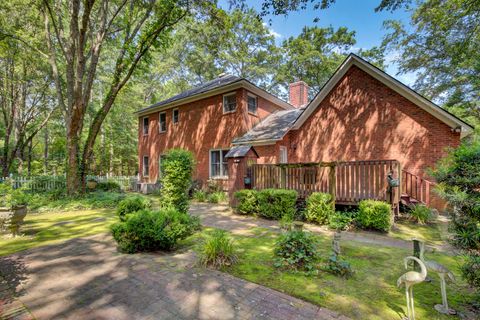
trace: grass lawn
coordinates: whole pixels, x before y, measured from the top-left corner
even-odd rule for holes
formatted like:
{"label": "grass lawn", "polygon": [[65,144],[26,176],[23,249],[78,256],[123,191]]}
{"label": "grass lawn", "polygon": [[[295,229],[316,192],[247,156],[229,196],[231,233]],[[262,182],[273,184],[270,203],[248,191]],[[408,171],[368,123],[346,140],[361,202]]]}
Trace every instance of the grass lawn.
{"label": "grass lawn", "polygon": [[421,239],[429,244],[441,245],[443,243],[441,235],[441,231],[440,227],[439,222],[434,222],[427,224],[423,225],[404,220],[395,223],[395,227],[390,231],[388,235],[393,238],[396,238],[409,241],[413,238]]}
{"label": "grass lawn", "polygon": [[[273,247],[279,235],[265,229],[257,228],[253,237],[233,235],[237,248],[239,259],[238,263],[232,267],[222,270],[233,275],[256,283],[261,284],[303,299],[346,315],[355,319],[400,319],[406,311],[405,298],[405,291],[396,287],[396,282],[399,276],[404,273],[403,258],[412,253],[407,250],[368,245],[345,241],[341,242],[343,257],[350,262],[355,272],[354,278],[345,279],[323,272],[311,276],[300,273],[279,270],[273,266],[274,262]],[[434,304],[441,302],[440,286],[437,275],[432,274],[433,282],[414,286],[415,303],[417,319],[447,319],[452,317],[441,316],[433,308]],[[473,299],[473,295],[462,281],[459,272],[459,262],[457,258],[438,253],[428,253],[427,258],[438,261],[450,268],[457,275],[458,283],[448,285],[449,304],[454,308],[460,311],[465,310],[465,304]],[[186,240],[183,245],[193,246],[195,250],[199,250],[200,239],[207,236],[213,229],[206,229],[200,233]],[[321,257],[326,258],[330,255],[331,241],[329,237],[319,236]]]}
{"label": "grass lawn", "polygon": [[5,255],[31,248],[63,241],[68,239],[92,235],[108,231],[110,224],[116,220],[116,216],[113,209],[97,209],[95,210],[73,211],[60,212],[38,213],[37,214],[29,212],[25,218],[24,224],[21,228],[21,233],[25,234],[19,237],[13,238],[0,237],[0,255]]}

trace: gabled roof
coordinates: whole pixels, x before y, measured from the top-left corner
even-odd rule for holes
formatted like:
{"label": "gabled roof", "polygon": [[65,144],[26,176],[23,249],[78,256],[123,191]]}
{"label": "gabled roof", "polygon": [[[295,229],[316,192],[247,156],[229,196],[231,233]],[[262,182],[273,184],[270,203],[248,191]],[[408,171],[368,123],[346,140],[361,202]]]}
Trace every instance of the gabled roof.
{"label": "gabled roof", "polygon": [[179,94],[135,112],[139,116],[160,110],[169,108],[215,95],[240,88],[244,88],[261,97],[274,103],[284,109],[293,109],[293,106],[286,102],[260,88],[247,80],[233,75],[225,75],[192,88]]}
{"label": "gabled roof", "polygon": [[291,110],[284,110],[278,111],[270,115],[251,129],[241,137],[237,138],[232,141],[233,145],[246,144],[262,144],[275,143],[275,141],[282,139],[289,130],[303,111],[303,109],[293,109]]}
{"label": "gabled roof", "polygon": [[257,157],[258,157],[258,155],[254,148],[250,145],[239,145],[231,148],[225,156],[225,158],[234,158],[245,157],[251,149],[254,152]]}
{"label": "gabled roof", "polygon": [[299,129],[308,118],[316,109],[322,101],[342,78],[350,68],[354,65],[396,92],[412,102],[416,105],[448,125],[453,129],[461,131],[461,137],[464,137],[473,132],[473,127],[429,100],[383,71],[354,54],[350,54],[311,102],[307,106],[303,112],[292,127],[292,129]]}

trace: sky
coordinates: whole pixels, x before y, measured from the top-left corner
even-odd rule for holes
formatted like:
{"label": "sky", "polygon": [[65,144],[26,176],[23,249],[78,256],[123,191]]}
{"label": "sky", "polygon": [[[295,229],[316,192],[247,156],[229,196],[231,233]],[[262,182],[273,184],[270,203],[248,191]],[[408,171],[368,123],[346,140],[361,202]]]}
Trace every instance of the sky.
{"label": "sky", "polygon": [[[321,27],[326,27],[332,25],[335,29],[341,26],[344,26],[356,32],[356,43],[354,50],[359,48],[368,49],[374,46],[379,46],[388,30],[383,28],[383,22],[386,20],[399,20],[407,24],[409,20],[409,13],[402,10],[398,10],[393,13],[387,12],[374,12],[381,0],[337,0],[331,7],[325,10],[313,10],[310,6],[310,9],[289,13],[289,16],[268,16],[264,18],[276,39],[277,43],[281,43],[286,38],[299,35],[304,26],[312,26],[317,25]],[[397,75],[398,69],[396,65],[392,61],[397,54],[394,52],[388,52],[386,58],[386,63],[388,66],[385,71],[399,80],[408,85],[412,85],[415,81],[416,77],[413,73]],[[246,0],[247,4],[260,11],[262,1]],[[221,0],[219,5],[228,10],[228,5],[226,0]],[[316,16],[320,19],[317,23],[313,22]]]}

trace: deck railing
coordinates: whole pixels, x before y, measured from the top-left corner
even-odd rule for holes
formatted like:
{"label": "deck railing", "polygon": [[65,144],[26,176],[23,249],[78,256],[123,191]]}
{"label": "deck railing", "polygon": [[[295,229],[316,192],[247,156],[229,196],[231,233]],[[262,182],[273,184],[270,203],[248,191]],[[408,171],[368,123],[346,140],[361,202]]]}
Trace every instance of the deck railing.
{"label": "deck railing", "polygon": [[388,186],[387,175],[393,172],[393,177],[398,179],[400,175],[400,166],[397,160],[372,160],[367,161],[328,162],[314,163],[282,164],[252,164],[248,171],[251,181],[251,186],[256,189],[275,188],[292,189],[297,191],[300,198],[305,198],[313,192],[319,192],[330,193],[338,204],[355,204],[364,199],[372,199],[383,200],[397,205],[399,199],[399,192],[395,188],[391,189]]}
{"label": "deck railing", "polygon": [[402,170],[402,179],[401,190],[402,196],[407,196],[427,205],[430,205],[430,195],[432,188],[435,184],[412,173],[406,170]]}

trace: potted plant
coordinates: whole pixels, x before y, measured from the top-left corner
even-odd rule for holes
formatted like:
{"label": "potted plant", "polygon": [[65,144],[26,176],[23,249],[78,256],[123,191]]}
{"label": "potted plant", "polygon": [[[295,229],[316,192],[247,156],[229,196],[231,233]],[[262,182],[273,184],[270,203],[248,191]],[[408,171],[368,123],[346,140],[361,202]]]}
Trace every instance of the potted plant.
{"label": "potted plant", "polygon": [[87,181],[87,188],[91,190],[94,190],[95,189],[97,185],[97,181],[93,178],[88,178]]}
{"label": "potted plant", "polygon": [[19,232],[20,227],[27,213],[27,205],[28,199],[25,193],[20,189],[13,189],[12,185],[8,181],[0,184],[0,231],[4,232],[9,230],[11,234],[15,237]]}

